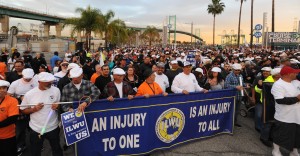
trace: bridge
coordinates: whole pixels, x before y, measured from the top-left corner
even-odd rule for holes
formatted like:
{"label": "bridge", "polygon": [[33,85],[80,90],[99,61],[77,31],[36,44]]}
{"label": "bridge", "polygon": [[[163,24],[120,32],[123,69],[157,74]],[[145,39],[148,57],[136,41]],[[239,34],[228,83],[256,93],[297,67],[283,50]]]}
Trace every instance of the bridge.
{"label": "bridge", "polygon": [[[203,39],[196,35],[189,32],[182,31],[180,30],[176,30],[176,33],[187,35],[197,39],[198,41],[199,39],[202,43]],[[130,26],[127,28],[135,30],[142,31],[146,29],[145,27],[134,27]],[[175,31],[173,30],[169,30],[169,33],[175,33]],[[159,33],[160,32],[164,31],[162,29],[158,29]]]}
{"label": "bridge", "polygon": [[[9,17],[11,17],[27,19],[35,20],[44,21],[44,37],[49,37],[49,34],[50,26],[54,25],[56,29],[56,37],[61,37],[62,26],[62,22],[67,18],[57,16],[55,15],[50,15],[46,12],[42,12],[26,8],[21,8],[13,6],[10,6],[4,5],[0,3],[0,23],[2,26],[2,30],[4,34],[8,35],[9,27]],[[198,40],[203,41],[203,39],[196,35],[189,32],[184,31],[180,30],[176,30],[176,33],[187,35],[192,37]],[[130,27],[130,26],[128,27],[137,30],[142,31],[146,29],[145,27],[134,27],[136,26]],[[169,33],[175,33],[175,31],[173,30],[169,30]],[[161,29],[157,29],[161,32],[164,31]]]}
{"label": "bridge", "polygon": [[0,4],[0,22],[2,26],[2,30],[7,36],[9,29],[9,17],[21,18],[26,19],[35,20],[44,21],[44,31],[45,37],[48,37],[49,35],[50,26],[53,25],[56,27],[56,35],[57,37],[61,37],[62,25],[61,23],[66,19],[63,17],[59,17],[54,15],[50,15],[44,12],[34,11],[30,9],[25,8],[21,8],[13,7],[5,5]]}

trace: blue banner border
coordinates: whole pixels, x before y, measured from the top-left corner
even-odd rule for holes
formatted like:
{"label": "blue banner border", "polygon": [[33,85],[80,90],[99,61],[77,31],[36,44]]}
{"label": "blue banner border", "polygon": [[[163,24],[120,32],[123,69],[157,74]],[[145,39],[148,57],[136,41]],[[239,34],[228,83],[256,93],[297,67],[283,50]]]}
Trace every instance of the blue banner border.
{"label": "blue banner border", "polygon": [[[144,108],[160,106],[166,106],[182,104],[196,102],[204,101],[208,101],[222,99],[233,98],[234,102],[233,115],[233,117],[235,113],[236,103],[236,96],[225,96],[221,98],[213,98],[201,100],[196,100],[180,102],[176,102],[161,104],[156,104],[144,106],[127,107],[125,108],[108,109],[93,111],[86,111],[85,114],[95,113],[100,112],[112,111],[125,110],[139,108]],[[173,144],[169,146],[165,146],[160,148],[155,148],[150,151],[142,153],[133,154],[127,155],[122,155],[122,154],[119,156],[132,156],[148,154],[158,150],[169,149],[179,145],[185,143],[198,140],[200,139],[204,139],[214,137],[218,135],[224,134],[228,134],[233,135],[234,125],[234,117],[233,118],[232,132],[220,132],[213,135],[195,138],[187,140]],[[75,143],[75,156],[78,156],[77,150],[77,143]],[[121,98],[119,99],[115,99],[115,101],[128,100],[127,98]],[[232,89],[226,89],[226,90],[216,91],[211,91],[214,92],[223,92],[227,90],[230,91],[232,91]],[[167,96],[171,96],[178,95],[184,95],[182,94],[171,94]],[[161,97],[161,95],[157,96],[154,96],[149,98]],[[199,92],[197,93],[189,93],[192,94],[199,94]],[[107,101],[106,99],[104,100],[98,100],[101,101]],[[136,97],[139,98],[145,98],[143,97]],[[211,92],[209,92],[205,94],[209,94]]]}

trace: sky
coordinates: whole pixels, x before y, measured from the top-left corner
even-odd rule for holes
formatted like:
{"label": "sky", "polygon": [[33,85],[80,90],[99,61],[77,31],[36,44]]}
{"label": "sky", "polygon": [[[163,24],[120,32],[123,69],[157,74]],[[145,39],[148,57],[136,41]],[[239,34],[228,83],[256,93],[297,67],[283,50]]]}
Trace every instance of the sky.
{"label": "sky", "polygon": [[[167,23],[167,17],[170,15],[176,15],[177,21],[176,25],[178,30],[191,32],[191,23],[193,22],[194,33],[200,29],[200,36],[208,43],[212,43],[213,27],[213,16],[207,13],[207,7],[211,2],[211,0],[8,0],[0,0],[0,4],[16,6],[56,15],[66,17],[79,17],[79,14],[74,12],[77,7],[86,8],[89,4],[92,7],[100,9],[102,13],[106,13],[109,9],[115,12],[115,17],[125,21],[126,24],[130,26],[145,27],[149,25],[154,26],[158,28],[162,28],[162,25]],[[275,0],[275,32],[289,32],[293,31],[295,20],[297,20],[297,26],[300,19],[300,13],[299,8],[300,4],[300,0]],[[225,33],[229,34],[233,31],[237,34],[240,3],[240,0],[222,0],[226,7],[221,15],[216,15],[216,43],[220,43],[221,39],[220,35]],[[254,25],[263,23],[263,13],[267,11],[267,23],[270,31],[271,30],[272,0],[254,0]],[[246,34],[250,34],[250,24],[251,0],[246,0],[243,4],[242,12],[241,29],[242,33]],[[30,23],[40,24],[40,21],[36,21],[14,18],[10,20],[10,26],[11,26],[21,22],[25,29],[29,28]],[[190,41],[191,37],[184,35],[178,35],[177,40],[181,40]],[[66,29],[61,33],[64,35],[70,35],[68,29]],[[55,28],[52,26],[50,34],[55,34]],[[246,41],[249,42],[249,35],[247,35]]]}

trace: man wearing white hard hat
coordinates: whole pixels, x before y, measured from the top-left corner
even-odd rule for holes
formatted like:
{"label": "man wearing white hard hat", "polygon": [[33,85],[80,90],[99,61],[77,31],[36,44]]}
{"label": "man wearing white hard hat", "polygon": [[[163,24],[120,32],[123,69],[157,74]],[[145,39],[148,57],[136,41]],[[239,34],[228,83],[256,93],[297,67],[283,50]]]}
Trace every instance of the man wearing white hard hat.
{"label": "man wearing white hard hat", "polygon": [[[262,88],[262,84],[265,79],[271,75],[272,68],[270,67],[263,67],[261,70],[261,76],[257,76],[253,84],[254,84],[254,88],[257,93],[260,94]],[[255,110],[255,128],[256,129],[259,131],[261,130],[262,124],[262,119],[261,121],[262,115],[262,102],[260,101],[256,101]]]}
{"label": "man wearing white hard hat", "polygon": [[[272,147],[271,136],[271,132],[272,122],[270,122],[266,121],[266,123],[262,123],[260,133],[260,139],[262,142],[264,144],[269,147]],[[271,75],[264,79],[263,84],[265,83],[272,82],[274,83],[275,82],[281,78],[280,72],[281,70],[281,68],[276,68],[271,70]],[[265,104],[270,105],[267,103],[263,103],[263,98],[262,100],[263,94],[263,88],[259,88],[258,86],[255,86],[255,91],[260,94],[260,102],[263,104]],[[261,112],[261,116],[265,116],[268,114],[264,114],[267,110]],[[269,106],[265,106],[261,105],[261,111],[264,108],[266,109]],[[261,70],[266,70],[265,67]],[[273,114],[271,118],[275,117],[274,116],[274,114]],[[260,120],[262,120],[261,117]]]}
{"label": "man wearing white hard hat", "polygon": [[19,114],[18,101],[14,98],[8,95],[7,94],[7,90],[10,84],[9,82],[2,80],[0,80],[0,111],[1,109],[0,116],[0,155],[3,156],[13,156],[17,155],[16,134],[15,128],[15,124],[17,120]]}
{"label": "man wearing white hard hat", "polygon": [[161,62],[157,64],[157,67],[158,69],[155,73],[156,76],[155,81],[156,82],[158,83],[163,91],[164,92],[166,92],[166,88],[170,87],[169,86],[169,82],[168,77],[164,74],[165,68],[165,64]]}
{"label": "man wearing white hard hat", "polygon": [[[242,75],[241,74],[242,66],[239,64],[236,63],[232,65],[232,67],[233,71],[226,77],[224,87],[227,89],[232,89],[234,88],[238,90],[236,96],[235,105],[236,103],[235,110],[235,116],[234,120],[235,126],[240,127],[242,126],[238,123],[238,122],[237,118],[240,111],[240,107],[242,99],[241,91],[243,90],[243,86],[245,86]],[[240,78],[242,81],[242,85],[240,85]]]}
{"label": "man wearing white hard hat", "polygon": [[[63,87],[61,101],[63,102],[78,101],[82,99],[83,97],[87,96],[90,98],[87,98],[80,103],[78,107],[78,111],[82,112],[90,103],[98,99],[100,94],[100,90],[93,84],[89,81],[83,79],[83,72],[82,68],[78,67],[74,67],[76,68],[71,69],[69,74],[70,74],[69,78],[72,79],[70,83]],[[73,111],[73,109],[74,109],[72,104],[67,104],[69,105],[63,105],[62,107],[64,111]]]}
{"label": "man wearing white hard hat", "polygon": [[[27,68],[22,71],[23,78],[17,80],[13,82],[12,83],[9,88],[8,90],[8,94],[17,98],[19,103],[21,103],[24,95],[29,91],[34,88],[38,86],[38,82],[32,77],[34,77],[34,73],[33,69],[29,68]],[[18,150],[18,154],[19,154],[25,150],[26,146],[26,128],[28,127],[29,117],[28,115],[21,114],[18,119],[17,123],[16,124],[16,134]]]}
{"label": "man wearing white hard hat", "polygon": [[69,78],[69,73],[71,69],[78,67],[80,67],[78,64],[74,63],[70,63],[69,65],[68,63],[67,71],[66,75],[59,80],[57,84],[57,86],[60,90],[62,92],[63,87],[69,83],[71,82]]}
{"label": "man wearing white hard hat", "polygon": [[[30,131],[29,136],[30,134],[31,154],[34,155],[41,155],[42,148],[44,139],[46,139],[49,141],[52,151],[52,155],[62,156],[63,154],[62,150],[59,143],[60,141],[59,132],[60,130],[58,126],[59,123],[58,118],[58,114],[57,110],[59,105],[56,103],[60,101],[60,92],[58,88],[52,86],[52,82],[56,79],[51,73],[45,72],[41,72],[38,77],[38,81],[39,85],[25,94],[20,108],[23,114],[30,114],[30,119],[29,123]],[[41,136],[42,130],[50,112],[53,114],[49,117],[49,121],[46,127],[47,127],[43,135]]]}
{"label": "man wearing white hard hat", "polygon": [[192,66],[188,61],[184,62],[183,72],[179,74],[174,78],[173,83],[171,87],[172,92],[177,93],[189,94],[191,92],[202,92],[206,93],[207,91],[206,89],[202,88],[199,86],[195,76],[191,73],[192,67]]}
{"label": "man wearing white hard hat", "polygon": [[166,90],[168,93],[172,93],[171,88],[173,81],[176,75],[177,75],[183,71],[182,68],[179,67],[178,62],[177,60],[172,60],[170,63],[171,69],[166,72],[165,74],[168,78],[169,82],[169,86],[171,86],[166,89]]}
{"label": "man wearing white hard hat", "polygon": [[56,79],[54,83],[55,86],[57,86],[58,81],[66,75],[68,71],[67,69],[69,64],[69,63],[65,61],[61,63],[60,64],[60,69],[62,69],[58,72],[54,74],[54,76]]}
{"label": "man wearing white hard hat", "polygon": [[114,101],[114,98],[126,98],[131,99],[134,97],[134,93],[135,93],[133,89],[129,83],[123,80],[126,74],[124,70],[120,68],[115,68],[113,71],[113,81],[108,83],[107,84],[104,88],[104,97],[105,97],[110,101]]}
{"label": "man wearing white hard hat", "polygon": [[182,63],[186,61],[185,57],[186,57],[185,53],[182,52],[180,55],[181,56],[176,59],[177,61],[181,61]]}

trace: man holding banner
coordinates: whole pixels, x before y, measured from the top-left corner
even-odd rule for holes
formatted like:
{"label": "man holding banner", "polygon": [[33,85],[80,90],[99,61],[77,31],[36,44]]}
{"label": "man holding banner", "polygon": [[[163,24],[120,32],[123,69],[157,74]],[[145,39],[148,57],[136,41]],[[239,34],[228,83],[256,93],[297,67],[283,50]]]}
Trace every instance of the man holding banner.
{"label": "man holding banner", "polygon": [[239,113],[241,103],[242,99],[242,97],[243,85],[242,86],[240,80],[240,79],[242,80],[242,84],[243,84],[243,82],[242,77],[240,73],[241,73],[242,67],[240,64],[234,64],[232,65],[233,71],[226,77],[225,82],[225,88],[228,89],[236,88],[238,91],[236,95],[235,104],[235,126],[239,127],[243,127],[241,125],[237,123],[237,117]]}
{"label": "man holding banner", "polygon": [[130,85],[125,81],[123,81],[125,75],[125,71],[123,69],[119,68],[115,68],[113,71],[113,75],[114,81],[107,83],[107,84],[104,88],[104,96],[107,97],[107,100],[112,101],[115,99],[113,98],[124,98],[133,99],[134,95],[134,91]]}
{"label": "man holding banner", "polygon": [[[40,156],[43,144],[44,139],[48,140],[52,149],[52,156],[62,156],[63,154],[62,150],[59,143],[60,141],[59,132],[60,130],[58,126],[58,112],[57,114],[58,104],[55,103],[60,101],[60,92],[58,88],[52,86],[52,82],[56,79],[52,74],[45,72],[41,72],[38,77],[39,85],[26,93],[20,107],[22,113],[26,114],[30,114],[30,119],[29,123],[30,131],[30,136],[31,152],[33,156]],[[54,103],[51,105],[45,105],[43,104]]]}
{"label": "man holding banner", "polygon": [[[62,91],[62,96],[61,101],[64,102],[78,101],[85,97],[88,97],[83,102],[78,105],[78,111],[80,112],[84,111],[84,110],[87,106],[89,104],[93,101],[97,100],[100,94],[100,90],[93,84],[89,81],[87,80],[83,80],[83,72],[82,68],[78,67],[76,67],[70,70],[70,77],[72,80],[70,83],[65,86],[64,87]],[[72,111],[73,109],[73,105],[71,104],[67,104],[62,106],[63,110],[66,111]]]}
{"label": "man holding banner", "polygon": [[192,63],[191,65],[188,61],[184,62],[183,72],[177,75],[174,79],[173,83],[171,87],[172,92],[177,93],[189,94],[189,92],[194,92],[199,91],[197,92],[203,91],[204,93],[208,92],[207,90],[202,88],[199,86],[195,76],[191,73],[192,67]]}

